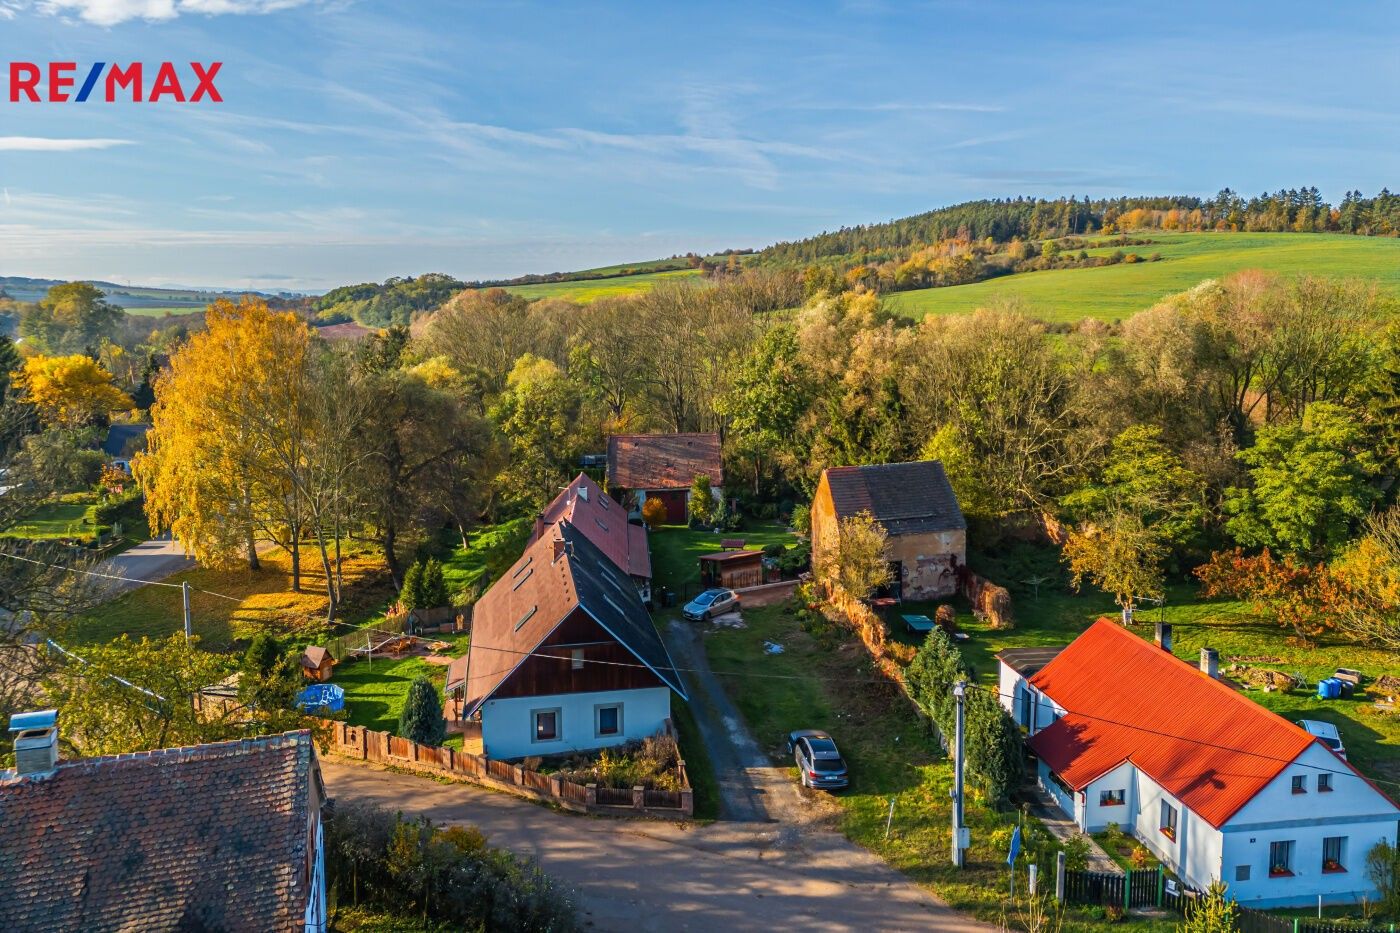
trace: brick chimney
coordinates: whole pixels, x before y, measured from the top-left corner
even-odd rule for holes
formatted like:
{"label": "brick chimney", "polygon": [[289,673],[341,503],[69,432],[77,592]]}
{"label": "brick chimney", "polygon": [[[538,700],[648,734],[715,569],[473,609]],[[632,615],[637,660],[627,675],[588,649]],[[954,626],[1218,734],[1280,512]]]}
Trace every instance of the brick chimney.
{"label": "brick chimney", "polygon": [[1219,662],[1219,654],[1217,650],[1209,647],[1202,647],[1200,654],[1200,670],[1213,679],[1219,679],[1219,674],[1218,666]]}
{"label": "brick chimney", "polygon": [[19,776],[44,777],[51,775],[56,769],[58,758],[58,732],[56,724],[56,709],[14,714],[10,721],[9,729],[14,741],[16,764],[16,772]]}
{"label": "brick chimney", "polygon": [[1157,646],[1166,652],[1170,653],[1172,649],[1172,625],[1169,623],[1157,622],[1155,625],[1155,632],[1154,641]]}

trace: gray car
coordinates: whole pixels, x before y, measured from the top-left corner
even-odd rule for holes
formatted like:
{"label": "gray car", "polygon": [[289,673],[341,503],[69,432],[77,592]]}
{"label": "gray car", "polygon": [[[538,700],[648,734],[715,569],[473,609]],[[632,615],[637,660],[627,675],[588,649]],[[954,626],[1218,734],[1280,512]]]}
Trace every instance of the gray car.
{"label": "gray car", "polygon": [[845,788],[849,782],[848,768],[833,739],[826,733],[816,730],[800,730],[790,733],[788,740],[788,749],[794,756],[802,784],[808,787],[831,790]]}
{"label": "gray car", "polygon": [[731,590],[720,588],[706,589],[682,608],[685,618],[697,621],[706,621],[715,616],[721,615],[736,608],[739,602],[738,595]]}

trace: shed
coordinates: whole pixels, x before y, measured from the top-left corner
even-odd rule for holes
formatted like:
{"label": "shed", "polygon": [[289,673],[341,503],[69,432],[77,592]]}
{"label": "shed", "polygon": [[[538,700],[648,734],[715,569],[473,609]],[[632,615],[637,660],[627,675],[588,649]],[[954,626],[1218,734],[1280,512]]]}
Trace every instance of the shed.
{"label": "shed", "polygon": [[327,649],[319,646],[309,646],[302,653],[300,661],[304,676],[311,680],[318,682],[324,682],[330,680],[336,660],[332,657]]}
{"label": "shed", "polygon": [[762,584],[764,576],[762,550],[728,550],[699,556],[701,580],[703,585],[737,588]]}

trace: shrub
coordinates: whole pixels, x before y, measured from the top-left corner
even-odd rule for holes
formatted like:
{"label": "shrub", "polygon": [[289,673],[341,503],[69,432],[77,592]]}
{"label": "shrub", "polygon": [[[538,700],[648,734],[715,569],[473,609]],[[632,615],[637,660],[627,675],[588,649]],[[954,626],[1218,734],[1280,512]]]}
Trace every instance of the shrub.
{"label": "shrub", "polygon": [[373,805],[350,803],[336,805],[325,825],[325,853],[328,884],[341,903],[366,903],[399,916],[414,915],[456,929],[485,929],[515,931],[571,931],[577,929],[573,906],[566,891],[539,870],[531,860],[486,845],[486,838],[474,828],[438,829],[428,818],[412,821]]}
{"label": "shrub", "polygon": [[1375,886],[1379,894],[1379,900],[1382,910],[1392,917],[1400,916],[1400,847],[1392,846],[1388,841],[1382,840],[1367,853],[1365,866],[1366,876]]}
{"label": "shrub", "polygon": [[572,761],[558,772],[562,778],[581,784],[596,783],[602,786],[616,788],[630,788],[638,786],[662,790],[679,790],[679,751],[674,738],[664,735],[656,735],[599,752],[595,758]]}
{"label": "shrub", "polygon": [[688,505],[690,521],[697,525],[709,525],[716,520],[718,508],[712,491],[711,480],[709,474],[697,474],[694,478],[691,486]]}
{"label": "shrub", "polygon": [[1234,901],[1227,896],[1225,885],[1218,881],[1213,881],[1204,894],[1187,905],[1184,921],[1177,929],[1183,933],[1236,933],[1239,929],[1239,920],[1238,909]]}
{"label": "shrub", "polygon": [[763,547],[762,552],[766,558],[777,560],[788,550],[784,544],[774,542]]}
{"label": "shrub", "polygon": [[785,550],[778,562],[779,571],[785,576],[795,576],[809,569],[811,562],[811,546],[808,540],[800,540],[793,546]]}
{"label": "shrub", "polygon": [[1073,871],[1087,871],[1090,849],[1090,843],[1088,838],[1081,833],[1077,833],[1065,842],[1063,848],[1066,858],[1066,869]]}
{"label": "shrub", "polygon": [[93,508],[94,523],[99,526],[113,526],[120,522],[140,520],[142,509],[142,500],[139,491],[134,489],[130,492],[106,498]]}
{"label": "shrub", "polygon": [[399,722],[399,735],[423,745],[440,746],[446,740],[446,724],[436,688],[428,678],[421,676],[412,681]]}
{"label": "shrub", "polygon": [[646,499],[641,510],[643,520],[648,527],[654,529],[658,528],[665,523],[667,516],[667,511],[663,502],[659,499],[654,497]]}
{"label": "shrub", "polygon": [[1141,843],[1134,846],[1129,858],[1133,868],[1140,869],[1148,867],[1152,860],[1151,853]]}
{"label": "shrub", "polygon": [[810,507],[805,504],[800,504],[793,507],[791,515],[791,526],[797,532],[804,535],[810,534]]}

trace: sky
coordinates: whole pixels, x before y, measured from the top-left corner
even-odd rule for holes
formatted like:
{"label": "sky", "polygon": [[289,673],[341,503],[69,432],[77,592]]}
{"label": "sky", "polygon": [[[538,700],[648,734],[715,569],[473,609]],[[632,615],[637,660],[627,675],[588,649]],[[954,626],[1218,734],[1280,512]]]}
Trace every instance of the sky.
{"label": "sky", "polygon": [[[1400,4],[1253,3],[1071,4],[1048,2],[497,3],[352,0],[0,0],[0,274],[264,289],[323,290],[337,285],[435,271],[475,280],[765,244],[981,197],[1212,193],[1227,185],[1246,194],[1313,184],[1335,202],[1346,191],[1400,187]],[[223,103],[9,103],[8,62],[76,61],[79,86],[90,62],[166,62],[223,62],[216,81]]]}

